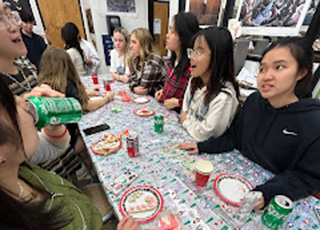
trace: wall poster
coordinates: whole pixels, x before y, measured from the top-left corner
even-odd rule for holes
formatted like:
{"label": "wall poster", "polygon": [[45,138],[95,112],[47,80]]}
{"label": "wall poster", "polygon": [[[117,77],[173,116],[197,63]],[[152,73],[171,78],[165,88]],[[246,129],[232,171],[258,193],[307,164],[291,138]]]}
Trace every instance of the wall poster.
{"label": "wall poster", "polygon": [[299,35],[299,31],[310,5],[311,0],[242,0],[239,5],[239,9],[238,11],[237,18],[242,24],[242,34],[262,35],[273,36],[294,36]]}
{"label": "wall poster", "polygon": [[200,25],[219,25],[219,20],[221,12],[221,0],[187,0],[186,5],[186,11],[194,13],[197,17],[199,21]]}

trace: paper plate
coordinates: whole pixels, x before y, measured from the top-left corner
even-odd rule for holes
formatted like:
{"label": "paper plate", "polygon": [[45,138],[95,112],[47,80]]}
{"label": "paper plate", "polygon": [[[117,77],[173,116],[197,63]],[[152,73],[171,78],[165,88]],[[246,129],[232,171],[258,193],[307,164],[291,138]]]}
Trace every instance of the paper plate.
{"label": "paper plate", "polygon": [[215,190],[222,199],[228,203],[229,203],[236,206],[240,206],[246,193],[253,189],[253,187],[248,181],[241,177],[237,175],[233,174],[221,174],[215,179],[214,184],[214,188]]}
{"label": "paper plate", "polygon": [[141,108],[139,109],[135,109],[134,112],[135,115],[143,117],[154,115],[156,113],[152,110],[147,108]]}
{"label": "paper plate", "polygon": [[108,143],[106,138],[103,138],[96,141],[91,145],[91,149],[95,154],[102,155],[107,155],[116,151],[122,146],[122,141],[120,140],[118,140],[114,142]]}
{"label": "paper plate", "polygon": [[144,97],[135,97],[137,98],[132,98],[132,101],[135,103],[141,104],[148,103],[150,100],[150,98]]}
{"label": "paper plate", "polygon": [[153,220],[161,211],[163,207],[163,199],[159,191],[151,187],[147,186],[137,186],[130,189],[126,192],[124,194],[121,198],[120,203],[120,211],[124,217],[132,215],[134,219],[141,223],[147,222]]}

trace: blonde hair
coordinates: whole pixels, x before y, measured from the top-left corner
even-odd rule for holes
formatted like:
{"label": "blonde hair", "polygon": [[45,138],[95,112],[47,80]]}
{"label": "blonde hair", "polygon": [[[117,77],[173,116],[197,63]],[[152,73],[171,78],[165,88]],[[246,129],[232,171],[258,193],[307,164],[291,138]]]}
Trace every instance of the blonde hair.
{"label": "blonde hair", "polygon": [[84,109],[86,108],[89,98],[87,94],[84,86],[81,81],[78,73],[68,53],[64,50],[60,48],[52,46],[49,46],[44,52],[41,59],[40,66],[40,72],[38,76],[38,80],[39,84],[47,84],[52,88],[62,93],[66,93],[67,81],[70,81],[76,85],[74,86],[78,89],[82,107]]}
{"label": "blonde hair", "polygon": [[[145,28],[138,28],[134,30],[133,30],[131,34],[135,36],[140,47],[140,56],[139,54],[140,60],[140,64],[143,70],[144,64],[145,62],[150,55],[155,55],[153,54],[159,55],[160,53],[159,51],[154,45],[153,39],[149,31]],[[129,67],[131,72],[135,72],[136,71],[136,67],[135,62],[138,57],[133,57],[131,54],[128,60]]]}
{"label": "blonde hair", "polygon": [[113,32],[113,35],[117,32],[124,36],[126,43],[126,45],[124,53],[124,72],[126,69],[126,64],[129,57],[129,47],[130,37],[128,31],[123,27],[116,27]]}

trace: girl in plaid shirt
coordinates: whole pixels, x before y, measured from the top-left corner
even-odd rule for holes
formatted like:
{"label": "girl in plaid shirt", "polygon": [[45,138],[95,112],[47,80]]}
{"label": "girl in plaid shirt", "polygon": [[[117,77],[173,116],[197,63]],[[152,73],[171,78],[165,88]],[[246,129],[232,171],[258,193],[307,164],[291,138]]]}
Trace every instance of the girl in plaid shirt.
{"label": "girl in plaid shirt", "polygon": [[152,96],[154,95],[156,91],[162,88],[165,78],[167,70],[167,66],[159,54],[159,51],[154,47],[153,43],[153,39],[150,33],[147,29],[143,28],[139,28],[132,31],[130,38],[130,43],[131,55],[128,62],[131,74],[131,80],[130,89],[135,93],[140,95],[144,95],[148,94]]}
{"label": "girl in plaid shirt", "polygon": [[191,47],[190,41],[194,34],[198,32],[199,28],[199,24],[197,19],[195,15],[191,13],[186,13],[182,12],[174,16],[173,22],[171,24],[170,29],[166,36],[166,49],[170,50],[172,53],[168,70],[168,74],[164,86],[164,88],[156,92],[155,97],[157,100],[163,102],[165,107],[168,109],[173,109],[180,113],[182,105],[184,95],[190,76],[190,62],[187,55],[187,48]]}

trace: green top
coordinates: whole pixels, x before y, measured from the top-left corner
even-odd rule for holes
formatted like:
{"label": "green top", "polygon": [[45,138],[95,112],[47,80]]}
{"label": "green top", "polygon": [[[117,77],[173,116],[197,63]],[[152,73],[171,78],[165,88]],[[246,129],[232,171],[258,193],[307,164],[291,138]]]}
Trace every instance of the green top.
{"label": "green top", "polygon": [[65,230],[73,229],[82,230],[94,230],[102,228],[102,219],[100,214],[98,210],[96,209],[87,196],[82,193],[81,190],[74,186],[73,184],[57,175],[52,172],[47,171],[34,164],[30,162],[25,162],[20,168],[19,173],[19,177],[23,179],[26,182],[34,188],[47,191],[50,196],[46,204],[46,209],[50,210],[51,208],[63,203],[62,211],[66,216],[70,216],[74,219],[70,224],[63,228]]}

